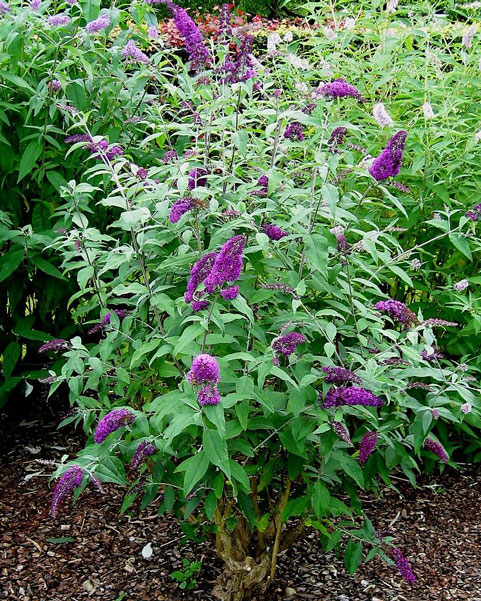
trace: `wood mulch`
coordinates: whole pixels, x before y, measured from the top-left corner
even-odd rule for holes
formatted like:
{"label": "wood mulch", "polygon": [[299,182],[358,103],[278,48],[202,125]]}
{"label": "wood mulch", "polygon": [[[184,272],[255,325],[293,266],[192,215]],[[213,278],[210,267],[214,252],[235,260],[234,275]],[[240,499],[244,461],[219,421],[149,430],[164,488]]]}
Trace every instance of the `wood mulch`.
{"label": "wood mulch", "polygon": [[[82,435],[71,431],[57,431],[53,422],[31,420],[9,428],[9,447],[1,456],[0,509],[0,599],[20,601],[77,601],[91,599],[106,601],[212,601],[210,591],[221,566],[210,543],[187,543],[181,547],[182,532],[177,521],[169,516],[158,517],[154,508],[149,506],[142,514],[118,516],[123,492],[113,485],[107,485],[104,496],[91,486],[74,506],[68,501],[55,521],[48,516],[52,485],[47,481],[51,468],[37,460],[56,460],[81,448]],[[395,533],[398,548],[409,558],[418,578],[413,586],[406,585],[396,570],[377,559],[362,565],[353,578],[349,577],[340,558],[323,552],[315,532],[309,533],[279,559],[278,583],[262,601],[298,600],[341,601],[481,601],[481,469],[477,466],[466,466],[458,470],[448,469],[431,484],[413,490],[403,481],[397,481],[398,491],[385,489],[379,499],[365,497],[364,508],[377,528],[388,528]],[[182,592],[170,575],[174,570],[181,569],[183,557],[191,561],[202,560],[203,565],[195,590]],[[149,542],[153,551],[150,559],[143,558],[142,551]]]}

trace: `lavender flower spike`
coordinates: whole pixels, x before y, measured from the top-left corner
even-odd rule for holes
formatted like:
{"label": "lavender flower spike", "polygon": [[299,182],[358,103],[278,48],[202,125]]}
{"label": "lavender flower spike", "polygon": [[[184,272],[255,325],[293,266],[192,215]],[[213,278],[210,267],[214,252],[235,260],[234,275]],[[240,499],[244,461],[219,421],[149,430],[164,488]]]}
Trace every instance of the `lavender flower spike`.
{"label": "lavender flower spike", "polygon": [[57,516],[59,508],[63,502],[75,488],[81,487],[83,476],[83,470],[79,465],[75,465],[66,470],[58,482],[52,496],[51,507],[50,513],[53,518]]}
{"label": "lavender flower spike", "polygon": [[100,444],[106,439],[109,434],[130,423],[136,418],[128,409],[114,409],[105,415],[98,424],[94,437],[95,443]]}
{"label": "lavender flower spike", "polygon": [[349,444],[353,444],[351,442],[350,436],[348,431],[342,423],[337,421],[330,421],[329,424],[331,427],[333,429],[340,439]]}
{"label": "lavender flower spike", "polygon": [[391,299],[384,301],[380,301],[376,303],[376,309],[389,315],[393,321],[398,322],[402,325],[404,329],[408,329],[412,325],[417,323],[417,319],[414,313],[402,302]]}
{"label": "lavender flower spike", "polygon": [[40,347],[38,351],[39,353],[43,353],[47,351],[61,351],[65,350],[70,347],[70,343],[66,340],[62,339],[54,339],[47,342]]}
{"label": "lavender flower spike", "polygon": [[318,90],[319,94],[324,97],[330,99],[345,97],[351,97],[356,99],[360,102],[365,102],[366,100],[355,87],[348,83],[343,78],[339,78],[331,82],[324,84]]}
{"label": "lavender flower spike", "polygon": [[286,357],[292,354],[295,350],[297,346],[303,343],[307,340],[303,334],[296,332],[291,332],[287,334],[279,337],[273,341],[272,346],[273,349],[277,354],[281,354]]}
{"label": "lavender flower spike", "polygon": [[379,407],[383,405],[383,401],[371,392],[363,388],[355,387],[341,387],[337,388],[331,387],[326,394],[322,407],[324,408],[328,408],[340,406],[351,406],[355,405]]}
{"label": "lavender flower spike", "polygon": [[217,360],[213,356],[203,353],[205,354],[200,354],[195,357],[192,363],[191,369],[187,376],[187,380],[193,385],[197,385],[209,383],[216,384],[220,382],[220,369]]}
{"label": "lavender flower spike", "polygon": [[289,235],[289,233],[283,230],[277,226],[273,224],[268,223],[263,225],[262,229],[265,234],[272,240],[277,241],[284,237]]}
{"label": "lavender flower spike", "polygon": [[430,438],[426,438],[424,442],[424,447],[432,452],[439,458],[442,463],[448,463],[449,458],[446,452],[440,443],[437,442]]}
{"label": "lavender flower spike", "polygon": [[177,223],[181,218],[185,214],[193,209],[194,203],[192,198],[183,198],[176,201],[172,206],[169,218],[171,223]]}
{"label": "lavender flower spike", "polygon": [[220,403],[220,395],[217,387],[209,384],[202,387],[198,392],[198,398],[197,398],[199,405],[203,406],[206,405],[216,405]]}
{"label": "lavender flower spike", "polygon": [[150,64],[150,60],[148,56],[139,49],[136,45],[134,41],[129,40],[125,46],[121,53],[123,58],[130,58],[134,62],[142,63],[146,64]]}
{"label": "lavender flower spike", "polygon": [[48,19],[48,24],[52,26],[60,26],[69,24],[71,20],[69,15],[64,14],[59,14],[50,16]]}
{"label": "lavender flower spike", "polygon": [[135,451],[131,461],[131,466],[135,471],[139,468],[146,457],[154,454],[156,449],[155,446],[147,441],[140,442]]}
{"label": "lavender flower spike", "polygon": [[397,548],[393,548],[393,560],[400,573],[403,578],[408,584],[412,584],[416,579],[416,577],[408,561],[401,553]]}
{"label": "lavender flower spike", "polygon": [[235,286],[229,287],[221,291],[221,296],[226,300],[234,300],[239,294],[239,286],[237,285],[233,285]]}
{"label": "lavender flower spike", "polygon": [[325,366],[321,369],[326,375],[324,382],[328,383],[332,383],[338,385],[348,383],[355,383],[360,384],[362,383],[362,379],[350,370],[341,367],[333,366]]}
{"label": "lavender flower spike", "polygon": [[0,14],[4,14],[3,15],[7,14],[10,10],[10,9],[9,5],[0,0]]}
{"label": "lavender flower spike", "polygon": [[299,122],[294,122],[289,124],[284,132],[284,138],[294,140],[303,141],[304,139],[303,127]]}
{"label": "lavender flower spike", "polygon": [[365,434],[362,439],[360,444],[359,451],[359,463],[363,466],[365,465],[377,442],[378,436],[376,432],[369,431]]}
{"label": "lavender flower spike", "polygon": [[191,268],[189,280],[187,284],[187,289],[184,298],[186,303],[192,302],[194,298],[194,294],[201,283],[203,283],[211,272],[218,253],[214,252],[206,254],[198,261]]}
{"label": "lavender flower spike", "polygon": [[208,293],[212,293],[216,286],[221,286],[226,283],[230,282],[234,282],[239,278],[242,267],[242,254],[246,239],[242,234],[231,238],[223,245],[220,251],[217,255],[211,271],[204,282],[205,288]]}
{"label": "lavender flower spike", "polygon": [[378,181],[382,181],[390,177],[395,177],[400,171],[402,164],[403,152],[407,135],[407,131],[401,130],[394,135],[390,140],[379,156],[373,162],[369,170],[370,174]]}
{"label": "lavender flower spike", "polygon": [[85,28],[88,33],[94,33],[100,31],[109,27],[110,23],[110,17],[106,14],[100,16],[96,19],[88,23]]}

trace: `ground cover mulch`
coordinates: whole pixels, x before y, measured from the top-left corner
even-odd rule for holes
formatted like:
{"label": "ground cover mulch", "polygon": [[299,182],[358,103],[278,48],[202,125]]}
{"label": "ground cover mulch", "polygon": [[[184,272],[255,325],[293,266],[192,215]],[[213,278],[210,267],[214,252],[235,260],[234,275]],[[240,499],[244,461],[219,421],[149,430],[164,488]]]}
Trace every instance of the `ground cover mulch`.
{"label": "ground cover mulch", "polygon": [[[54,521],[49,515],[52,484],[47,483],[51,468],[37,460],[57,460],[65,453],[73,453],[82,446],[82,435],[69,430],[56,431],[57,419],[24,421],[4,431],[0,443],[8,437],[8,444],[0,459],[0,599],[23,601],[58,601],[94,599],[109,601],[174,601],[213,600],[210,591],[221,566],[210,543],[189,543],[179,548],[182,532],[177,521],[169,516],[158,517],[153,506],[140,513],[118,516],[123,492],[113,485],[106,485],[104,496],[91,486],[75,506],[68,502]],[[315,532],[310,532],[280,558],[277,583],[261,601],[300,600],[347,601],[481,601],[481,467],[474,465],[455,470],[449,469],[429,483],[415,490],[401,479],[395,482],[399,492],[385,489],[379,499],[367,496],[362,503],[377,528],[389,528],[397,536],[397,545],[411,561],[418,578],[413,587],[404,583],[396,570],[377,559],[361,567],[352,579],[345,570],[341,558],[323,552]],[[203,560],[203,567],[194,590],[183,593],[169,575],[181,566],[184,557],[192,561]],[[149,560],[143,557],[142,550],[150,542],[153,552]]]}

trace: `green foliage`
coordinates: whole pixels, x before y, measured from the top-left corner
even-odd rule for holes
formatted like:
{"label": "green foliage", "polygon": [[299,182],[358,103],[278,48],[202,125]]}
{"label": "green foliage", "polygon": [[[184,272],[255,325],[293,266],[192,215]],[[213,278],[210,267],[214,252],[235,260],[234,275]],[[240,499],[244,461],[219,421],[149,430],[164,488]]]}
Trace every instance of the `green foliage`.
{"label": "green foliage", "polygon": [[183,590],[190,590],[195,588],[196,582],[196,576],[199,574],[202,567],[202,562],[191,562],[184,558],[183,561],[183,569],[175,571],[171,573],[171,577],[179,583],[179,587]]}

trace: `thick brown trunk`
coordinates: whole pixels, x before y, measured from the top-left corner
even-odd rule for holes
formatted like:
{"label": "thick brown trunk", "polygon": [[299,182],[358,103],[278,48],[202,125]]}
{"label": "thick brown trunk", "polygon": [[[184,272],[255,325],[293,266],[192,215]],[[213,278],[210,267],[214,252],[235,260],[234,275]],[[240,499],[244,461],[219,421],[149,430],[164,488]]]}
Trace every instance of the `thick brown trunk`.
{"label": "thick brown trunk", "polygon": [[236,561],[228,559],[225,562],[225,569],[218,579],[213,591],[213,595],[217,598],[223,601],[247,601],[258,595],[262,595],[265,591],[269,583],[268,576],[271,563],[270,557],[266,556],[257,562],[251,557],[246,557],[244,561]]}

